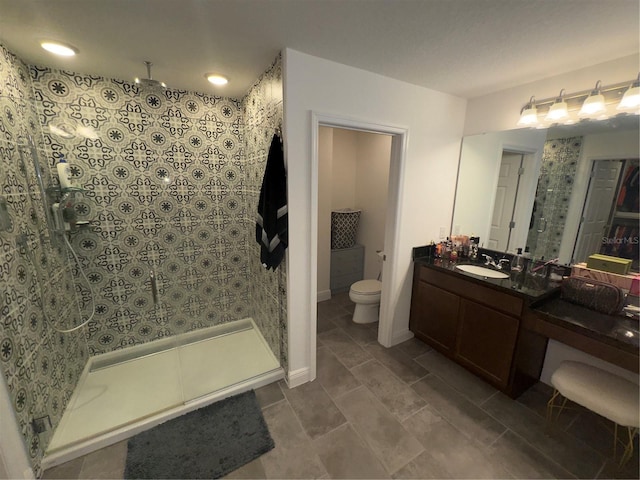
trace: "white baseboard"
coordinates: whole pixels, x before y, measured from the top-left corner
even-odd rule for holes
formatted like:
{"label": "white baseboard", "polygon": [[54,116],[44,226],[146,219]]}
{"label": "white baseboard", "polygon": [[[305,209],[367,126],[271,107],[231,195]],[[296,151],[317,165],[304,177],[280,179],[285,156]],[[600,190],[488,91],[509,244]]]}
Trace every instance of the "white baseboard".
{"label": "white baseboard", "polygon": [[414,335],[411,331],[407,329],[407,330],[400,332],[394,334],[392,338],[391,345],[392,346],[394,346],[398,344],[408,340],[414,337]]}
{"label": "white baseboard", "polygon": [[319,302],[329,300],[331,299],[331,290],[323,290],[325,291],[321,291],[317,292],[317,302]]}
{"label": "white baseboard", "polygon": [[294,388],[310,381],[310,369],[307,367],[292,371],[290,371],[287,376],[287,383],[289,388]]}

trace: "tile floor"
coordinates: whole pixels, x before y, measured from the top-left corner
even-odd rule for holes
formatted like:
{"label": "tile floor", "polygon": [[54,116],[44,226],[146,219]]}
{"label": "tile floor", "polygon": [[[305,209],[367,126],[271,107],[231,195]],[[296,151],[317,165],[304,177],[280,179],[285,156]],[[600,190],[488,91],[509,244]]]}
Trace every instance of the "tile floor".
{"label": "tile floor", "polygon": [[[228,478],[544,478],[639,478],[637,444],[634,458],[620,471],[610,459],[612,435],[599,417],[581,408],[564,413],[551,429],[545,429],[544,412],[550,389],[541,383],[514,401],[415,339],[387,350],[376,343],[377,325],[361,326],[350,322],[352,306],[345,293],[318,305],[318,380],[290,390],[282,382],[264,387],[256,391],[276,448],[258,459],[230,474]],[[122,478],[126,454],[125,441],[46,471],[43,478]]]}

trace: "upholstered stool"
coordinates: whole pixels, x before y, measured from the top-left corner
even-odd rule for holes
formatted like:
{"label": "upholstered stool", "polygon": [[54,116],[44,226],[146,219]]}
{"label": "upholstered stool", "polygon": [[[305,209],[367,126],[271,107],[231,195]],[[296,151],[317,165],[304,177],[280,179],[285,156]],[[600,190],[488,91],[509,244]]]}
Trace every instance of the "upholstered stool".
{"label": "upholstered stool", "polygon": [[[552,375],[551,382],[554,388],[554,393],[547,406],[547,418],[551,421],[553,408],[558,408],[560,414],[568,399],[614,422],[614,459],[616,455],[616,450],[618,439],[617,425],[627,427],[628,439],[620,462],[621,466],[630,458],[633,452],[633,439],[640,426],[639,386],[616,375],[593,366],[573,361],[564,361]],[[555,401],[560,396],[565,397],[560,405],[556,405]]]}

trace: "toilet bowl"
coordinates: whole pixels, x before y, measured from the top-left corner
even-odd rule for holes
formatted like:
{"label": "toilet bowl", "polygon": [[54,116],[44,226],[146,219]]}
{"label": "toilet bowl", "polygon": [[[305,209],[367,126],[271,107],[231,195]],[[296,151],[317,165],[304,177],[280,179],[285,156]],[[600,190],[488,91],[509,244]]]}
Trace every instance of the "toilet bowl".
{"label": "toilet bowl", "polygon": [[361,280],[351,285],[349,292],[349,297],[356,305],[353,316],[353,322],[361,324],[372,323],[379,320],[379,311],[382,283],[377,280]]}

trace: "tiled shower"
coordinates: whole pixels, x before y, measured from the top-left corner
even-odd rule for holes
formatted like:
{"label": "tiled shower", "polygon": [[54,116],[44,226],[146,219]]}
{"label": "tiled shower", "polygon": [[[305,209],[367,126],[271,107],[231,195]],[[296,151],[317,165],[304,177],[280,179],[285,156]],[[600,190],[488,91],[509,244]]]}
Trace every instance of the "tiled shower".
{"label": "tiled shower", "polygon": [[534,258],[544,258],[548,260],[558,257],[576,172],[583,141],[583,137],[569,137],[547,140],[544,145],[542,160],[531,223],[527,240]]}
{"label": "tiled shower", "polygon": [[[0,202],[6,203],[8,223],[0,231],[0,285],[1,299],[0,364],[33,463],[37,472],[51,433],[35,434],[30,426],[31,419],[48,415],[55,430],[89,357],[251,316],[286,372],[286,264],[273,273],[260,266],[258,245],[254,241],[254,218],[269,145],[274,132],[282,124],[282,91],[281,62],[279,56],[241,100],[178,90],[146,90],[128,82],[25,64],[5,48],[0,46]],[[68,159],[74,184],[81,189],[71,206],[80,225],[68,234],[88,281],[90,290],[66,248],[48,230],[33,158],[38,160],[50,194],[56,197],[55,165],[61,155]],[[51,328],[51,321],[60,329],[72,328],[89,318],[93,311],[91,289],[95,302],[95,312],[87,325],[71,333],[60,333]],[[150,272],[157,277],[158,303],[152,302]],[[32,137],[36,156],[24,138]]]}

